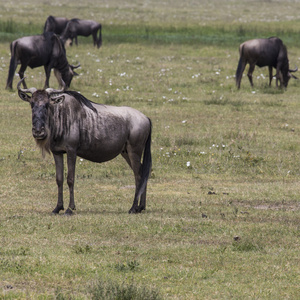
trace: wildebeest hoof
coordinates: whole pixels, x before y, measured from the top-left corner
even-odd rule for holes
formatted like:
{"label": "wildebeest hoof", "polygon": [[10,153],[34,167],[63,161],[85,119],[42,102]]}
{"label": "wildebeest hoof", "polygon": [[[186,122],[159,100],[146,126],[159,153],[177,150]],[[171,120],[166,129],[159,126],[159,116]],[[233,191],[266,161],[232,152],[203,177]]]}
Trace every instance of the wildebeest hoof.
{"label": "wildebeest hoof", "polygon": [[65,212],[64,214],[68,216],[74,215],[73,214],[73,210],[74,210],[76,209],[72,209],[69,207]]}
{"label": "wildebeest hoof", "polygon": [[140,206],[136,207],[132,207],[129,211],[128,213],[131,214],[141,213],[142,211],[143,209],[144,211],[144,207]]}
{"label": "wildebeest hoof", "polygon": [[131,214],[135,214],[140,212],[138,209],[138,207],[132,207],[129,211],[128,213]]}
{"label": "wildebeest hoof", "polygon": [[141,205],[141,206],[138,207],[139,211],[140,212],[141,212],[146,209],[145,208],[145,207]]}
{"label": "wildebeest hoof", "polygon": [[60,211],[65,209],[64,208],[63,206],[56,206],[56,207],[52,212],[52,214],[56,214],[54,215],[59,214]]}

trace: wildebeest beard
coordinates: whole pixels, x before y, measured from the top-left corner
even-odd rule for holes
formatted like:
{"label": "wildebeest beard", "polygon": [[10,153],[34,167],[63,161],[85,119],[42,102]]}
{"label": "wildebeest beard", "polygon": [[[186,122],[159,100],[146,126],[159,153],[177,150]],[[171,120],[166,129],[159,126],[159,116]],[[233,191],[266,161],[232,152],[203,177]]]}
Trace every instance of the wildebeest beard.
{"label": "wildebeest beard", "polygon": [[50,132],[48,126],[45,129],[47,135],[46,136],[44,139],[35,139],[37,146],[41,149],[42,155],[44,158],[46,154],[46,153],[50,154]]}

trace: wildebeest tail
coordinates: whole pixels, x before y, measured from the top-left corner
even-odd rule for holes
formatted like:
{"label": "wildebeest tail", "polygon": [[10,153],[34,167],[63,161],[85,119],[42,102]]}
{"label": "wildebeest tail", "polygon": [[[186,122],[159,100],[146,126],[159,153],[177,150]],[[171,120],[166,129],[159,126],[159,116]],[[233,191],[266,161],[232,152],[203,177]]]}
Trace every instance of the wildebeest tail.
{"label": "wildebeest tail", "polygon": [[137,193],[138,198],[142,195],[146,188],[148,179],[149,179],[151,171],[152,164],[151,147],[151,138],[152,126],[151,121],[149,118],[150,128],[150,129],[148,137],[145,145],[141,170],[141,179]]}
{"label": "wildebeest tail", "polygon": [[240,57],[237,68],[236,73],[236,84],[239,88],[241,80],[242,76],[245,66],[243,51],[243,46],[240,50]]}
{"label": "wildebeest tail", "polygon": [[17,60],[15,51],[17,44],[18,43],[11,43],[10,45],[11,57],[10,61],[9,70],[6,87],[6,89],[11,88],[12,90],[12,85],[13,79],[15,72],[15,71],[17,67]]}
{"label": "wildebeest tail", "polygon": [[100,48],[102,44],[102,26],[100,23],[99,26],[100,24],[99,29],[99,36],[97,40],[97,47]]}

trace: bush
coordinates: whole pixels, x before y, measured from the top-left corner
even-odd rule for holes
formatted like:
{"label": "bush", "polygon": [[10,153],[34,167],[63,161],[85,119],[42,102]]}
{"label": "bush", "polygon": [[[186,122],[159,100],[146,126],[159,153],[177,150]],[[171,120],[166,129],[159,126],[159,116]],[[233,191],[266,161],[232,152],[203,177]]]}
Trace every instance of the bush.
{"label": "bush", "polygon": [[121,284],[114,282],[108,281],[110,282],[105,282],[101,280],[97,281],[92,287],[90,292],[92,296],[92,299],[116,300],[145,300],[143,299],[152,300],[158,300],[162,298],[155,289],[149,289],[145,287],[141,287],[137,286],[133,283],[129,285],[125,284]]}

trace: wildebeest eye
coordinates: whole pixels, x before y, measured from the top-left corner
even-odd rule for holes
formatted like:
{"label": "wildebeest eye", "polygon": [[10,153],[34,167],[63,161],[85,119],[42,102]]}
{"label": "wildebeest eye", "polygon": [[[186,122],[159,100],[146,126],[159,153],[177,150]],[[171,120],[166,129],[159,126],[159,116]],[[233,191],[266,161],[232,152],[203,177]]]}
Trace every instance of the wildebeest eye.
{"label": "wildebeest eye", "polygon": [[52,96],[51,98],[51,102],[55,104],[58,104],[64,101],[65,97],[64,95],[58,95],[56,96]]}

